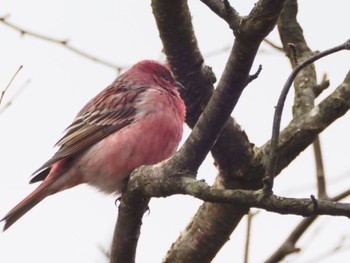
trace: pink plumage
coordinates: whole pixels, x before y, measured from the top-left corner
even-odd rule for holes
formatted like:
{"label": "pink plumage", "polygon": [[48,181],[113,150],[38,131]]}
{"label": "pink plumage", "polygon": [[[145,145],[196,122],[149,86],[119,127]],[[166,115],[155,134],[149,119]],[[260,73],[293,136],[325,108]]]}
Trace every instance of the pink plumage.
{"label": "pink plumage", "polygon": [[56,144],[59,148],[55,155],[36,171],[30,183],[43,181],[34,191],[11,210],[1,221],[5,221],[4,231],[22,216],[47,196],[83,183],[87,183],[106,193],[121,193],[130,174],[135,168],[145,164],[155,164],[171,156],[176,150],[182,136],[183,124],[185,117],[185,106],[176,88],[183,87],[175,79],[172,73],[167,66],[155,61],[145,60],[136,64],[118,78],[110,85],[85,105],[68,128],[62,139]]}

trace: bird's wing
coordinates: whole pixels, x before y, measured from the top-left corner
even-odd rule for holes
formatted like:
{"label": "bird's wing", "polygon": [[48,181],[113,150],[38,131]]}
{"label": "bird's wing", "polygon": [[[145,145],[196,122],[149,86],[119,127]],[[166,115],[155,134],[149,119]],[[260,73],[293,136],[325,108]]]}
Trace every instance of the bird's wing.
{"label": "bird's wing", "polygon": [[45,179],[48,172],[45,172],[46,168],[50,168],[51,165],[60,160],[72,157],[76,154],[87,149],[89,147],[111,134],[129,125],[135,121],[136,112],[135,101],[142,93],[146,91],[147,87],[141,87],[131,90],[121,89],[117,90],[113,89],[109,90],[108,88],[93,99],[80,111],[75,120],[66,130],[66,134],[55,144],[60,147],[53,157],[45,163],[37,170],[33,174],[34,176],[30,182],[36,182]]}

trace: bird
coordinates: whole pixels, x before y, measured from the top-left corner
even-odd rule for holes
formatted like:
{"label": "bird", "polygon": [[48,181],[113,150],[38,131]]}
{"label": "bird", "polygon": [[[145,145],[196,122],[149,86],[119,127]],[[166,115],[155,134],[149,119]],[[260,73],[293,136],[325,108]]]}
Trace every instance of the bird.
{"label": "bird", "polygon": [[129,176],[133,170],[142,165],[152,165],[171,157],[176,151],[182,136],[186,112],[186,107],[179,91],[185,87],[175,80],[174,75],[167,65],[154,60],[144,60],[137,63],[118,77],[108,86],[86,104],[79,112],[60,140],[56,144],[58,150],[52,157],[33,173],[29,183],[41,182],[36,189],[9,211],[1,220],[5,222],[3,232],[7,229],[32,208],[48,196],[84,183],[90,185],[107,194],[121,195],[125,187]]}

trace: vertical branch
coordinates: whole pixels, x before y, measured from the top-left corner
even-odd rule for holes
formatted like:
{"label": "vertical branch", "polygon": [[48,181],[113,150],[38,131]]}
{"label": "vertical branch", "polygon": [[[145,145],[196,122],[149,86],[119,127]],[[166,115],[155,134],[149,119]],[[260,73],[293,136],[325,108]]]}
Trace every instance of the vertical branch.
{"label": "vertical branch", "polygon": [[23,65],[21,65],[14,74],[9,82],[5,88],[1,93],[0,98],[0,105],[6,92],[8,90],[12,83],[15,78],[23,67]]}
{"label": "vertical branch", "polygon": [[280,133],[280,127],[283,110],[285,101],[288,93],[293,82],[297,75],[302,69],[320,59],[324,57],[339,51],[344,50],[350,50],[350,39],[342,44],[319,53],[314,55],[297,66],[295,68],[291,73],[286,82],[282,90],[274,113],[272,133],[271,140],[271,144],[269,160],[266,171],[266,175],[263,181],[264,183],[264,191],[267,195],[272,193],[273,181],[276,174],[276,168],[278,153],[278,149]]}
{"label": "vertical branch", "polygon": [[245,246],[244,257],[244,263],[248,263],[249,261],[249,257],[250,243],[251,231],[252,219],[256,214],[257,213],[252,213],[250,210],[247,215],[247,221],[246,238]]}
{"label": "vertical branch", "polygon": [[318,198],[321,199],[328,199],[327,191],[326,190],[326,184],[324,168],[322,155],[320,141],[319,137],[318,135],[313,144],[314,153],[316,168],[316,176],[317,182]]}
{"label": "vertical branch", "polygon": [[[299,64],[298,60],[304,60],[312,56],[313,53],[309,47],[303,34],[303,31],[297,20],[298,4],[296,0],[288,0],[282,13],[278,25],[279,32],[284,49],[289,58],[293,68]],[[293,114],[295,118],[300,116],[310,111],[314,106],[315,99],[323,89],[317,85],[316,76],[316,71],[314,65],[310,65],[302,70],[296,78],[294,82],[295,95],[293,109]],[[313,145],[316,164],[316,170],[318,189],[318,197],[322,199],[327,197],[322,157],[319,138],[317,137]]]}
{"label": "vertical branch", "polygon": [[133,200],[135,196],[126,192],[126,194],[122,196],[118,211],[118,217],[115,228],[114,233],[112,244],[110,259],[110,263],[135,263],[135,258],[137,245],[140,234],[140,230],[142,223],[143,214],[148,208],[149,199],[139,198],[141,200]]}

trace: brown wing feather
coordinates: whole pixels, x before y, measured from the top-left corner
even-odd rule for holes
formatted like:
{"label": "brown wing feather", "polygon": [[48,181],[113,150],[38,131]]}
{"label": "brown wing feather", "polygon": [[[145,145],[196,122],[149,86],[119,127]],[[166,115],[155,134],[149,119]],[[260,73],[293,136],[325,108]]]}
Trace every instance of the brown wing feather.
{"label": "brown wing feather", "polygon": [[[86,149],[107,136],[125,127],[135,121],[136,110],[134,100],[147,89],[144,87],[140,87],[136,89],[125,92],[125,89],[112,92],[111,88],[109,87],[87,104],[78,115],[73,123],[66,129],[66,133],[55,145],[60,147],[54,156],[33,173],[34,176],[30,182],[36,182],[45,179],[48,173],[45,168],[49,169],[51,165],[60,160],[69,158]],[[100,98],[105,95],[104,100],[97,101],[96,98]]]}

